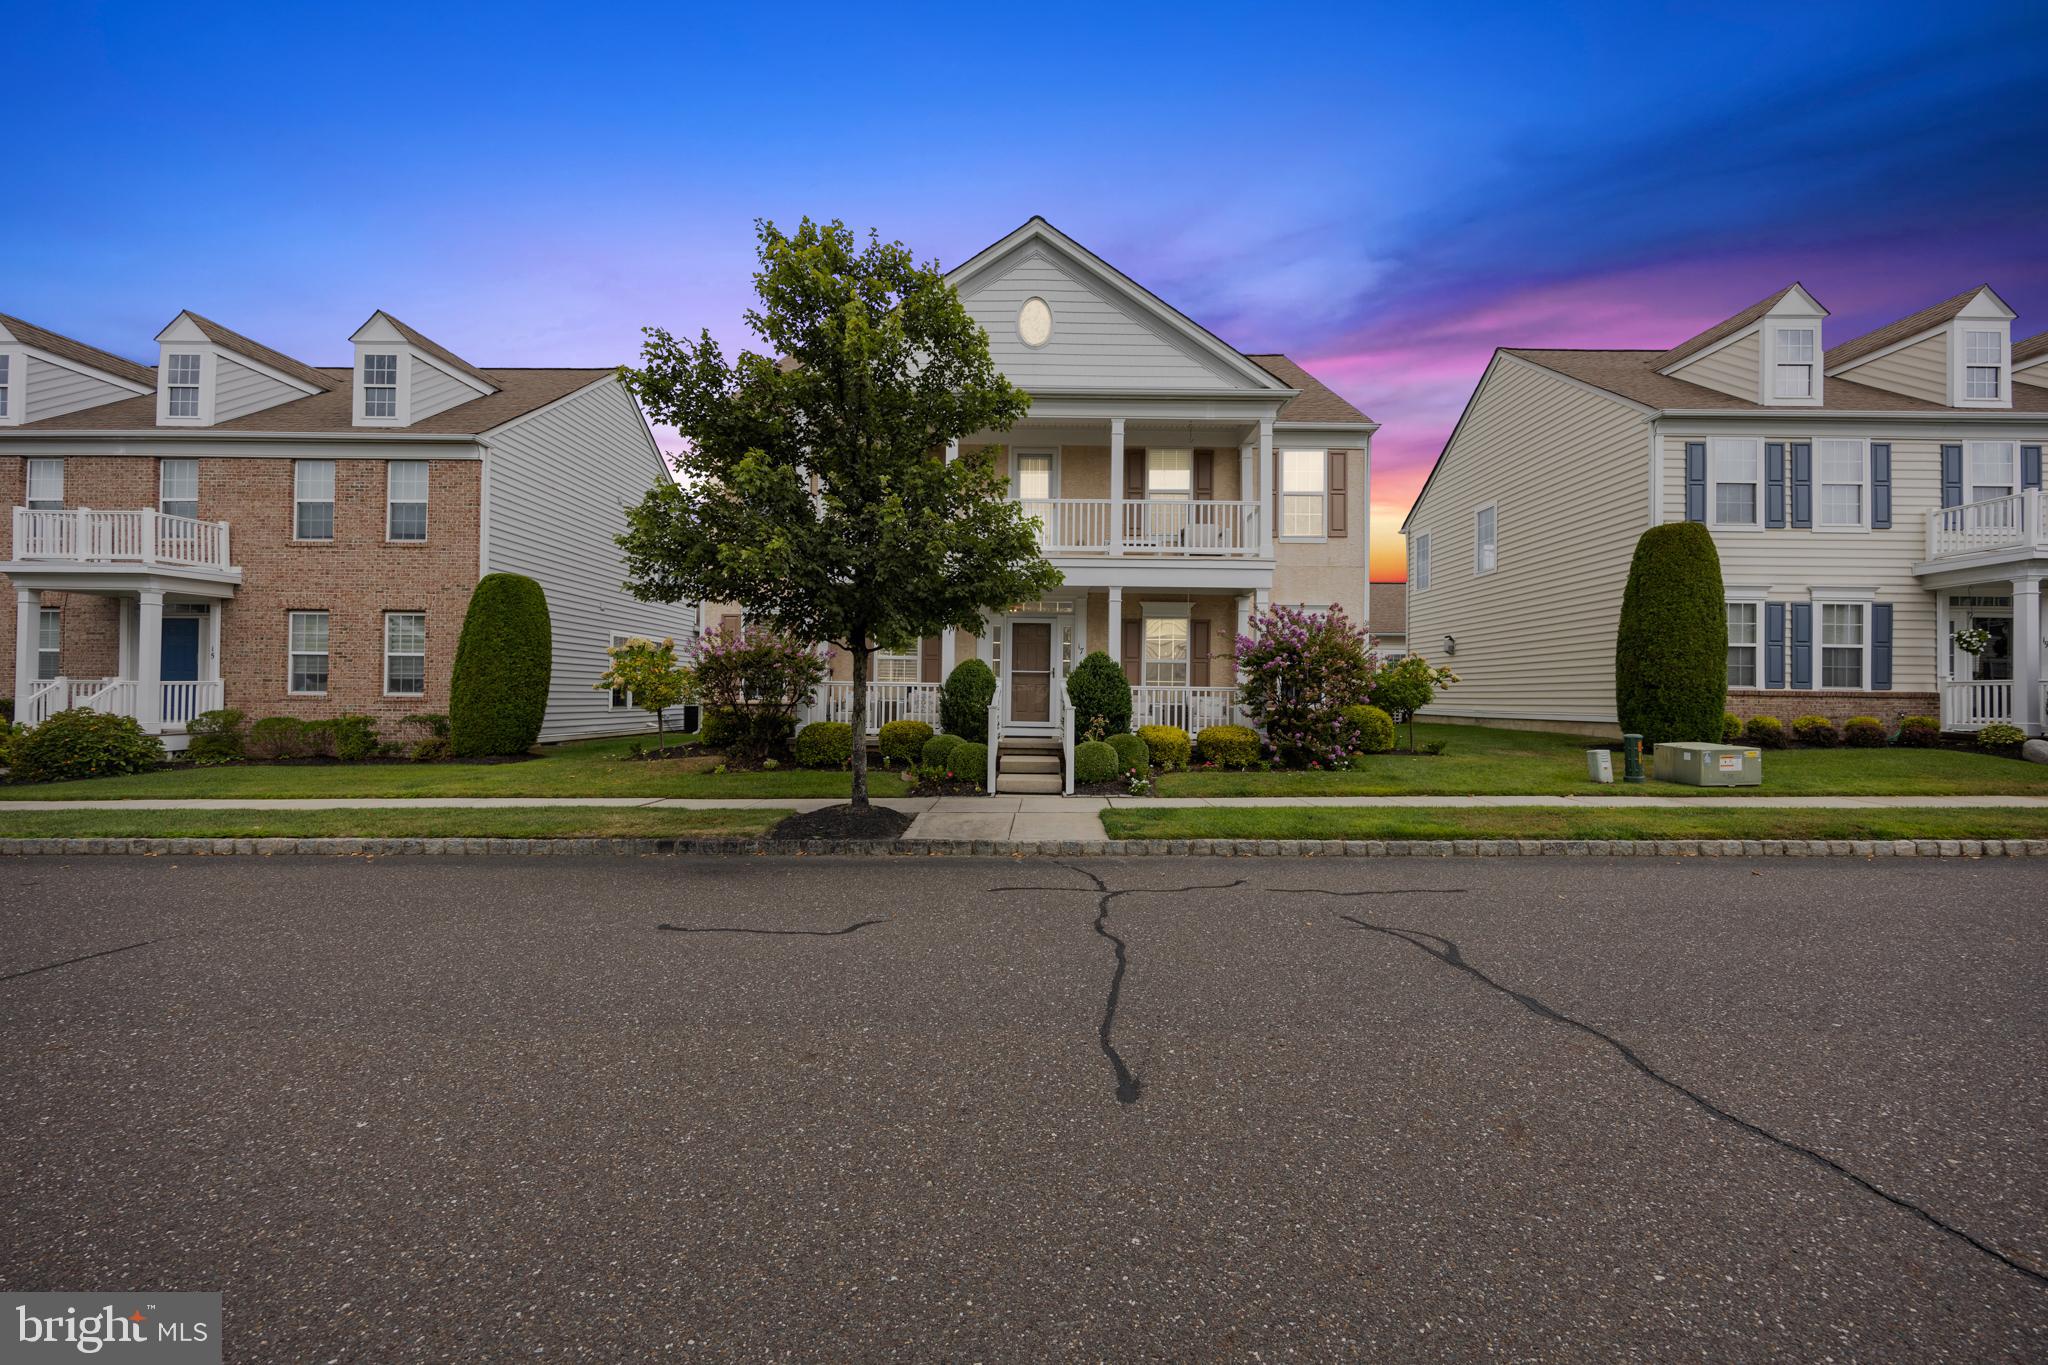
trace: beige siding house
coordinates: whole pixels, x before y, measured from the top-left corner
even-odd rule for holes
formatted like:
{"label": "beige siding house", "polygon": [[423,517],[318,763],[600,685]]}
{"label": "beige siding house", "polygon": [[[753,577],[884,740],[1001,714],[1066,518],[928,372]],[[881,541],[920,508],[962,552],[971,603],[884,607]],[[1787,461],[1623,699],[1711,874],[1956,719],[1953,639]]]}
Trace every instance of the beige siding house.
{"label": "beige siding house", "polygon": [[[2044,733],[2042,578],[2048,577],[2048,537],[2042,533],[2042,446],[2048,443],[2048,334],[2013,343],[2013,311],[1983,285],[1856,339],[1825,347],[1826,309],[1796,283],[1668,351],[1503,349],[1495,355],[1408,517],[1410,647],[1453,664],[1463,680],[1434,711],[1439,716],[1610,733],[1615,727],[1613,656],[1619,605],[1635,540],[1648,524],[1691,519],[1709,526],[1720,554],[1728,604],[1730,709],[1741,715],[1936,715],[1952,730],[2003,722]],[[1972,655],[1954,641],[1961,631],[1982,631],[1987,647]]]}

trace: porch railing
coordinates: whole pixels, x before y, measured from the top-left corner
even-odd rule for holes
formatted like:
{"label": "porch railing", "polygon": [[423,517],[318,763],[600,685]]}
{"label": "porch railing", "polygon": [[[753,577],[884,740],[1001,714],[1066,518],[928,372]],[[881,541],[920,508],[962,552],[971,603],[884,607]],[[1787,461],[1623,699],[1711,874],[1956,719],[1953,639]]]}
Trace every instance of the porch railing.
{"label": "porch railing", "polygon": [[1192,737],[1208,726],[1239,723],[1235,687],[1179,687],[1147,685],[1133,688],[1133,709],[1135,724],[1176,726],[1186,731]]}
{"label": "porch railing", "polygon": [[2009,680],[1974,680],[1970,681],[1947,681],[1942,684],[1942,729],[1958,731],[1974,731],[1995,723],[2014,724],[2014,683]]}
{"label": "porch railing", "polygon": [[[139,718],[140,681],[120,678],[74,679],[60,677],[39,684],[29,695],[21,719],[27,725],[41,724],[57,712],[73,709],[91,709],[106,714]],[[217,679],[159,682],[158,725],[165,727],[182,727],[204,712],[222,707],[223,683]]]}
{"label": "porch railing", "polygon": [[13,511],[13,555],[18,560],[124,563],[229,570],[229,524],[165,514],[152,509],[104,511],[87,508],[35,509],[16,507]]}
{"label": "porch railing", "polygon": [[1039,523],[1038,543],[1041,553],[1052,554],[1076,552],[1093,553],[1105,552],[1109,544],[1112,502],[1107,499],[1061,499],[1057,500],[1024,500],[1021,504],[1026,514]]}
{"label": "porch railing", "polygon": [[1074,788],[1074,767],[1076,740],[1075,716],[1070,695],[1066,686],[1056,686],[1054,690],[1057,697],[1058,719],[1061,735],[1062,755],[1063,795],[1072,795]]}
{"label": "porch railing", "polygon": [[1937,509],[1928,513],[1926,555],[1929,560],[2020,548],[2048,548],[2041,523],[2041,490],[2029,489],[2013,494]]}
{"label": "porch railing", "polygon": [[1256,501],[1162,500],[1129,500],[1122,503],[1122,516],[1116,516],[1116,503],[1109,499],[1020,499],[1020,507],[1039,524],[1039,549],[1046,554],[1097,554],[1116,553],[1200,556],[1244,556],[1258,553],[1260,504]]}
{"label": "porch railing", "polygon": [[[883,724],[898,720],[919,720],[938,728],[941,683],[868,682],[864,733],[876,734]],[[852,682],[834,681],[824,685],[814,706],[814,719],[850,723],[852,718]]]}
{"label": "porch railing", "polygon": [[987,756],[984,792],[992,796],[996,791],[1002,721],[1004,710],[1004,682],[999,678],[991,699],[987,716]]}

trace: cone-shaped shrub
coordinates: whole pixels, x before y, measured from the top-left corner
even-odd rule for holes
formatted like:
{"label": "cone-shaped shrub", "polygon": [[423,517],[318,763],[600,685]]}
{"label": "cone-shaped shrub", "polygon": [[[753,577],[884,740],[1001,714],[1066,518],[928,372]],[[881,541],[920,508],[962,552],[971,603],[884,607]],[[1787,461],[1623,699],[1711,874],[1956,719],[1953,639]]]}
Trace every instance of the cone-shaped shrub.
{"label": "cone-shaped shrub", "polygon": [[1725,710],[1727,633],[1721,567],[1712,537],[1702,524],[1680,521],[1650,528],[1638,541],[1624,595],[1617,637],[1615,671],[1617,711],[1622,730],[1642,735],[1647,744],[1719,740]]}
{"label": "cone-shaped shrub", "polygon": [[552,666],[551,626],[546,599],[539,582],[521,575],[498,573],[482,577],[471,597],[455,656],[449,706],[452,751],[460,757],[522,754],[535,743],[545,717]]}

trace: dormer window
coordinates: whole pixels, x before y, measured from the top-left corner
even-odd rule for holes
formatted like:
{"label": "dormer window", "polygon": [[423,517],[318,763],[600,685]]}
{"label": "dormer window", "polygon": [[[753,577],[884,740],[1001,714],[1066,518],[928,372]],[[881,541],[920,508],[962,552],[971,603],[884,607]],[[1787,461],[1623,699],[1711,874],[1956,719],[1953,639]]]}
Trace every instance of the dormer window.
{"label": "dormer window", "polygon": [[1816,361],[1816,330],[1812,328],[1777,328],[1773,397],[1802,399],[1812,397],[1814,368]]}
{"label": "dormer window", "polygon": [[1966,330],[1964,334],[1965,368],[1965,396],[1970,399],[1997,399],[2002,395],[2003,337],[1999,331]]}
{"label": "dormer window", "polygon": [[199,404],[201,357],[196,354],[172,354],[167,357],[167,382],[169,390],[168,415],[172,417],[197,418],[200,414]]}
{"label": "dormer window", "polygon": [[374,418],[396,418],[397,412],[398,358],[396,354],[366,354],[364,358],[364,416]]}
{"label": "dormer window", "polygon": [[10,411],[11,382],[10,355],[0,354],[0,418],[8,417]]}

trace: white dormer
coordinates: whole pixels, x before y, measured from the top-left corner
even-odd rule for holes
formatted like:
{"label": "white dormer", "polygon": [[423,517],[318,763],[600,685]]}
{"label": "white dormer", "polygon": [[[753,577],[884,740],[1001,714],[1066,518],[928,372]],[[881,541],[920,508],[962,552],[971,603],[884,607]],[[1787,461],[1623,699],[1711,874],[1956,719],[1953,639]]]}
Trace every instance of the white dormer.
{"label": "white dormer", "polygon": [[0,315],[0,427],[16,426],[150,393],[155,380],[146,367],[12,317]]}
{"label": "white dormer", "polygon": [[1761,321],[1761,402],[1768,406],[1820,406],[1824,400],[1824,348],[1823,325],[1827,312],[1804,288],[1795,285],[1778,300]]}
{"label": "white dormer", "polygon": [[1819,407],[1824,398],[1824,322],[1828,311],[1797,282],[1658,357],[1657,372],[1769,407]]}
{"label": "white dormer", "polygon": [[380,309],[350,337],[355,349],[352,424],[364,427],[406,427],[448,409],[498,391],[483,374]]}
{"label": "white dormer", "polygon": [[323,391],[312,371],[188,312],[183,312],[155,337],[160,348],[157,376],[157,425],[210,427]]}
{"label": "white dormer", "polygon": [[1989,287],[1979,291],[1948,324],[1949,405],[1961,408],[2011,408],[2012,373],[2010,328],[2016,315]]}

